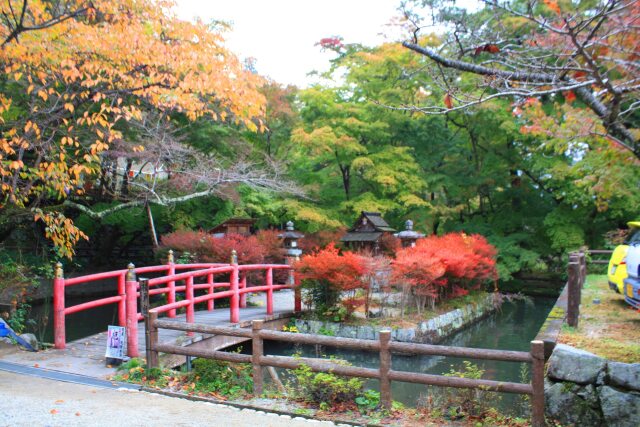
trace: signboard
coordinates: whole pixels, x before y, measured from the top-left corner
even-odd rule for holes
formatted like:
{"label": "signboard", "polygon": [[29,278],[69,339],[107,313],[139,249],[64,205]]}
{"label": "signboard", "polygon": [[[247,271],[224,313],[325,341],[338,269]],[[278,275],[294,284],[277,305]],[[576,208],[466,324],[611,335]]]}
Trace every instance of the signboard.
{"label": "signboard", "polygon": [[126,331],[124,327],[116,326],[109,325],[107,335],[107,345],[105,357],[107,358],[120,359],[124,359],[125,354],[126,342]]}

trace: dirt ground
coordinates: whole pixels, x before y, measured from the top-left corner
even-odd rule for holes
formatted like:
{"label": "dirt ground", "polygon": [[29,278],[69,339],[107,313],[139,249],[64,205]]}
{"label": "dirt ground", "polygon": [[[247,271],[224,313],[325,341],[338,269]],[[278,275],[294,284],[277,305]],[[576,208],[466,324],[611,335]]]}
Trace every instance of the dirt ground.
{"label": "dirt ground", "polygon": [[[591,352],[599,356],[612,360],[628,363],[640,363],[640,313],[625,303],[623,295],[617,293],[609,289],[606,275],[589,275],[582,292],[579,323],[577,328],[572,328],[565,325],[558,341]],[[600,299],[600,303],[595,302]]]}

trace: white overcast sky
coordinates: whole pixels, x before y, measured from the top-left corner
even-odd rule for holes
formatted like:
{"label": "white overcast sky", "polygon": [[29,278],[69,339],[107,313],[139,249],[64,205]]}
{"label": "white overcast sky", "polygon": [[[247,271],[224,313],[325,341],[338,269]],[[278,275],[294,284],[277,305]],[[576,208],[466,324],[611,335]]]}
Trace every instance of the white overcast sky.
{"label": "white overcast sky", "polygon": [[[197,17],[206,23],[215,19],[230,22],[234,28],[226,35],[227,47],[241,58],[253,57],[257,60],[256,67],[259,73],[283,84],[293,84],[304,88],[315,80],[306,74],[315,70],[322,71],[328,68],[330,59],[336,54],[332,52],[322,52],[316,44],[322,38],[341,35],[346,43],[359,43],[369,46],[375,46],[387,41],[393,41],[393,31],[388,25],[394,16],[399,16],[397,8],[401,0],[324,0],[320,1],[298,0],[177,0],[176,12],[181,19],[191,20]],[[479,0],[457,0],[458,4],[478,9]]]}
{"label": "white overcast sky", "polygon": [[398,0],[324,0],[320,2],[304,0],[229,0],[221,1],[177,0],[177,14],[182,19],[191,20],[197,17],[206,22],[216,19],[230,22],[234,28],[226,36],[228,48],[242,58],[253,57],[257,60],[256,67],[259,73],[284,84],[293,84],[303,87],[313,80],[305,76],[309,71],[326,69],[333,54],[329,52],[322,53],[316,43],[323,37],[342,36],[345,43],[361,43],[372,47],[386,40],[380,34],[386,30],[385,26],[397,12]]}

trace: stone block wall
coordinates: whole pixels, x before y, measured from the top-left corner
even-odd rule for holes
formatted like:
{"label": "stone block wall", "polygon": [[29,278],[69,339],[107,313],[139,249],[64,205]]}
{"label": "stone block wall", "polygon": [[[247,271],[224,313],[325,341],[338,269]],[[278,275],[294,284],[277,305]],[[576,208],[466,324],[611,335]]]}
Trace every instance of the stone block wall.
{"label": "stone block wall", "polygon": [[[396,341],[435,344],[463,328],[483,318],[496,310],[496,306],[493,295],[489,295],[478,304],[470,304],[462,308],[451,311],[424,322],[419,323],[415,329],[401,328],[392,330],[392,340]],[[332,322],[297,319],[295,325],[300,333],[322,334],[340,337],[376,340],[379,335],[379,331],[387,328],[380,326],[350,326]]]}
{"label": "stone block wall", "polygon": [[558,343],[549,360],[545,385],[546,415],[558,421],[563,425],[587,427],[592,426],[640,427],[640,363],[630,364],[609,361],[591,353]]}

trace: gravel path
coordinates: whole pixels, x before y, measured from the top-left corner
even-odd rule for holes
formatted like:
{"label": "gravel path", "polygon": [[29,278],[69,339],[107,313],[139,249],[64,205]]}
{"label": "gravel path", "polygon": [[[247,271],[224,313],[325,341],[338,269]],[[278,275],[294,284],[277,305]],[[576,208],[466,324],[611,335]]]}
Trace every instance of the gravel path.
{"label": "gravel path", "polygon": [[120,389],[108,389],[69,383],[0,371],[0,426],[130,426],[214,426],[235,427],[239,426],[292,427],[335,427],[334,423],[279,415],[203,402],[197,402],[150,393]]}

